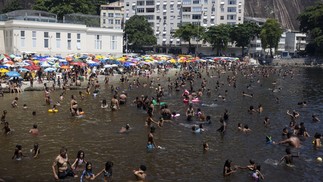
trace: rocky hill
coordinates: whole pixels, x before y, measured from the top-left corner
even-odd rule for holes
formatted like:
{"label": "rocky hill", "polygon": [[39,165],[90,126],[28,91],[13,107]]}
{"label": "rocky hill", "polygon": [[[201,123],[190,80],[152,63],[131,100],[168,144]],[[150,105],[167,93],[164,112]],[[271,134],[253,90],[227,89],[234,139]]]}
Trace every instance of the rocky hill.
{"label": "rocky hill", "polygon": [[315,3],[319,2],[323,2],[323,0],[245,0],[245,16],[257,17],[268,18],[274,18],[279,20],[285,29],[297,30],[299,26],[297,19],[298,15],[308,6],[314,5]]}

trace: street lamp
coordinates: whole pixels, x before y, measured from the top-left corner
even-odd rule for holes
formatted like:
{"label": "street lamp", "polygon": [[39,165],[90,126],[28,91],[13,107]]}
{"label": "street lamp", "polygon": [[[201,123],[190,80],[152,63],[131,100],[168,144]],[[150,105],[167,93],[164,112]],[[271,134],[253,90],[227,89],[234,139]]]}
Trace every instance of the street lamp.
{"label": "street lamp", "polygon": [[18,47],[18,44],[17,43],[19,34],[14,33],[16,34],[14,34],[15,39],[15,43],[14,48],[15,55],[17,55],[18,49],[17,45]]}

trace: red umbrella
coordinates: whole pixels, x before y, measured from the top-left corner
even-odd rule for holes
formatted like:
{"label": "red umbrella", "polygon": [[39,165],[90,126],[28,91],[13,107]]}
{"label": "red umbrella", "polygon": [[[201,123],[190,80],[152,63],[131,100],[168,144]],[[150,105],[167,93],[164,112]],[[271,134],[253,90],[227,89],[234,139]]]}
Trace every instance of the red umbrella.
{"label": "red umbrella", "polygon": [[87,65],[86,63],[80,62],[73,62],[69,64],[72,65],[79,66],[83,67]]}

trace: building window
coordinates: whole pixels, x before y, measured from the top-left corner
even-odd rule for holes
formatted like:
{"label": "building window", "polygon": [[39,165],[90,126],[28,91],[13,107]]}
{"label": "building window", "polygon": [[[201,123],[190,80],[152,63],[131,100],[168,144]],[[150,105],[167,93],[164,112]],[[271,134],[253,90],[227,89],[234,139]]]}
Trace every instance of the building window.
{"label": "building window", "polygon": [[228,15],[227,18],[227,20],[236,20],[236,16],[234,15]]}
{"label": "building window", "polygon": [[137,6],[144,6],[145,4],[145,2],[143,1],[137,1]]}
{"label": "building window", "polygon": [[154,15],[146,15],[146,19],[149,20],[154,20]]}
{"label": "building window", "polygon": [[60,48],[61,46],[61,33],[56,33],[56,48]]}
{"label": "building window", "polygon": [[236,0],[228,0],[228,4],[231,5],[236,5]]}
{"label": "building window", "polygon": [[202,11],[202,7],[193,7],[192,10],[192,12],[201,12]]}
{"label": "building window", "polygon": [[191,17],[191,15],[183,15],[183,19],[190,19]]}
{"label": "building window", "polygon": [[146,5],[154,5],[154,1],[146,1]]}
{"label": "building window", "polygon": [[21,37],[21,47],[25,47],[25,31],[21,31],[20,33]]}
{"label": "building window", "polygon": [[67,33],[67,49],[70,50],[71,50],[71,46],[72,48],[71,44],[72,40],[71,39],[71,33]]}
{"label": "building window", "polygon": [[77,35],[77,44],[76,47],[77,45],[77,50],[81,50],[81,35],[79,32]]}
{"label": "building window", "polygon": [[116,36],[111,36],[111,48],[112,50],[116,50],[117,48],[117,41]]}
{"label": "building window", "polygon": [[220,16],[220,20],[224,20],[224,16]]}
{"label": "building window", "polygon": [[103,17],[107,16],[106,15],[106,13],[103,13]]}
{"label": "building window", "polygon": [[49,33],[48,32],[44,32],[44,48],[49,48]]}
{"label": "building window", "polygon": [[146,8],[146,12],[149,13],[150,13],[154,12],[155,8]]}
{"label": "building window", "polygon": [[35,48],[36,46],[36,31],[32,31],[32,47]]}
{"label": "building window", "polygon": [[201,19],[201,15],[199,14],[193,14],[192,17],[192,19]]}
{"label": "building window", "polygon": [[109,25],[113,25],[114,24],[114,20],[112,19],[108,19],[108,23]]}
{"label": "building window", "polygon": [[183,7],[183,12],[191,12],[191,7]]}
{"label": "building window", "polygon": [[182,1],[183,5],[187,5],[191,4],[191,0],[184,0]]}
{"label": "building window", "polygon": [[106,20],[104,18],[103,20],[103,24],[106,24]]}
{"label": "building window", "polygon": [[101,37],[103,36],[99,35],[95,35],[95,49],[102,49],[102,42]]}
{"label": "building window", "polygon": [[117,25],[121,24],[121,20],[115,20],[115,24],[119,24]]}
{"label": "building window", "polygon": [[108,17],[114,17],[114,14],[112,13],[108,13]]}
{"label": "building window", "polygon": [[227,11],[230,12],[236,12],[236,7],[228,7]]}
{"label": "building window", "polygon": [[143,8],[137,8],[137,12],[140,13],[146,12],[145,11],[145,9]]}
{"label": "building window", "polygon": [[200,4],[200,0],[193,0],[193,4]]}

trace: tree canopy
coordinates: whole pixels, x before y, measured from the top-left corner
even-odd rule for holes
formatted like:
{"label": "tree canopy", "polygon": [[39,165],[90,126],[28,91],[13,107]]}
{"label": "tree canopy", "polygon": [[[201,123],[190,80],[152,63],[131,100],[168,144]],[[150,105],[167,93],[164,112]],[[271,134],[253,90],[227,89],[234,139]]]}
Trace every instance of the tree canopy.
{"label": "tree canopy", "polygon": [[308,44],[306,48],[306,52],[313,55],[320,55],[322,56],[323,54],[321,50],[323,49],[323,3],[320,3],[315,6],[312,6],[306,9],[304,12],[299,15],[298,19],[300,22],[300,29],[302,32],[307,33],[310,35],[311,39],[310,43]]}
{"label": "tree canopy", "polygon": [[231,25],[223,24],[219,24],[221,25],[213,26],[209,27],[205,34],[204,39],[205,41],[210,43],[212,45],[213,49],[216,49],[217,51],[217,55],[218,55],[222,54],[222,50],[223,52],[227,47],[227,46],[231,39],[230,38],[231,29]]}
{"label": "tree canopy", "polygon": [[259,35],[261,29],[257,24],[253,23],[246,23],[242,24],[238,24],[237,26],[232,27],[231,36],[231,41],[237,44],[235,45],[242,48],[242,56],[244,55],[244,51],[245,47],[249,47],[247,46],[249,45],[251,40],[252,40]]}
{"label": "tree canopy", "polygon": [[13,0],[9,2],[4,6],[4,7],[1,12],[2,13],[7,13],[12,11],[19,10],[23,9],[23,7],[20,2],[19,0]]}
{"label": "tree canopy", "polygon": [[69,14],[76,13],[87,14],[91,14],[93,15],[98,14],[99,6],[106,3],[106,1],[102,0],[63,0],[65,1],[59,0],[36,0],[36,1],[33,7],[34,10],[40,10],[49,12],[57,14],[59,20],[63,19],[64,15]]}
{"label": "tree canopy", "polygon": [[156,44],[157,40],[154,34],[154,32],[149,23],[144,16],[133,15],[130,19],[126,21],[124,31],[127,43],[129,46],[128,48],[135,52],[142,51],[145,46],[151,46]]}
{"label": "tree canopy", "polygon": [[271,57],[273,56],[273,52],[272,50],[273,48],[277,49],[279,41],[280,41],[281,33],[282,35],[283,31],[278,21],[274,19],[268,19],[263,26],[260,33],[261,43],[262,43],[262,47],[264,50],[268,48],[270,49],[270,53]]}
{"label": "tree canopy", "polygon": [[180,28],[176,30],[174,34],[174,37],[180,38],[182,41],[187,42],[188,42],[189,45],[188,52],[191,52],[192,49],[191,44],[192,39],[196,39],[197,41],[201,40],[205,32],[205,28],[201,26],[197,25],[194,25],[190,23],[186,24],[185,24],[179,27]]}

